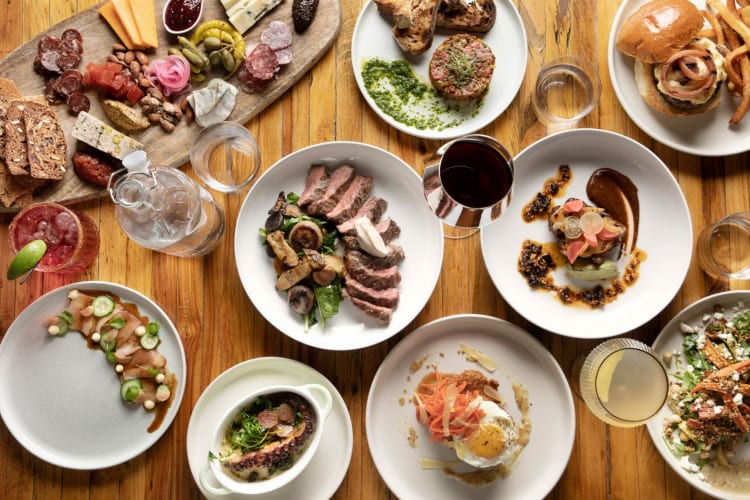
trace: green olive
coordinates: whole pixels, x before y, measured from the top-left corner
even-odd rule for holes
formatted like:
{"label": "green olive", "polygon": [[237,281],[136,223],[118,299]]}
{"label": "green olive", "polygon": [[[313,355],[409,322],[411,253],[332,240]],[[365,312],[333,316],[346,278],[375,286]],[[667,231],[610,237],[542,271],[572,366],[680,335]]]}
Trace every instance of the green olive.
{"label": "green olive", "polygon": [[221,63],[222,59],[222,57],[220,51],[215,50],[211,52],[208,54],[209,60],[212,65],[217,65]]}

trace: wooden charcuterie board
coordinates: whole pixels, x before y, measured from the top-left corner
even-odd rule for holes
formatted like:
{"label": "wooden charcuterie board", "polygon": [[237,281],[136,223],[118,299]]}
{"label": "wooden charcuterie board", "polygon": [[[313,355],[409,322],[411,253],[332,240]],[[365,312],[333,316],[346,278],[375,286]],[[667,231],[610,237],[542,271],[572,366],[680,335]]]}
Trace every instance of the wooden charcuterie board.
{"label": "wooden charcuterie board", "polygon": [[[228,120],[245,123],[257,115],[301,78],[324,54],[334,43],[341,26],[341,12],[338,0],[320,0],[313,22],[302,35],[293,32],[293,61],[281,68],[275,81],[271,82],[261,93],[249,94],[240,90],[235,107]],[[83,36],[84,51],[79,69],[83,72],[88,62],[103,62],[112,51],[111,45],[120,41],[96,9],[92,8],[56,25],[16,49],[0,62],[0,76],[13,80],[23,95],[42,95],[44,90],[44,79],[32,69],[32,60],[36,54],[39,39],[49,34],[60,36],[66,28],[76,28]],[[184,118],[172,133],[166,133],[156,124],[132,137],[144,144],[152,163],[178,167],[188,162],[190,146],[201,129],[196,123],[187,124]],[[67,136],[69,168],[62,180],[40,189],[35,195],[34,201],[51,201],[69,204],[108,195],[106,189],[90,185],[80,180],[73,171],[70,159],[78,143],[70,134],[77,118],[68,112],[65,104],[53,105]],[[292,26],[292,0],[284,1],[260,20],[243,35],[248,45],[257,43],[261,32],[272,20],[282,20]],[[155,0],[159,37],[159,48],[147,53],[151,59],[166,57],[168,47],[179,47],[176,38],[164,30],[161,17],[166,0]],[[227,19],[220,0],[205,0],[201,22],[212,19]],[[108,123],[95,90],[87,90],[91,103],[91,114]],[[193,85],[197,90],[214,77],[226,76],[221,70],[215,69],[203,83]],[[17,205],[5,208],[0,205],[0,212],[18,211]],[[236,75],[229,78],[229,82],[240,87]]]}

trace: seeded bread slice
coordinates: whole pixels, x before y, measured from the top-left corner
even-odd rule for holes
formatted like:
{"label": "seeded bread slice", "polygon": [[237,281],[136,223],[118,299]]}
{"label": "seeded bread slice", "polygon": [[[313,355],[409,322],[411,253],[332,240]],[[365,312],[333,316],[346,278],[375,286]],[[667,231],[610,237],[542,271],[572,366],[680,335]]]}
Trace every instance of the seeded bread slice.
{"label": "seeded bread slice", "polygon": [[394,26],[393,34],[398,44],[403,51],[411,55],[418,55],[423,53],[429,49],[433,40],[437,17],[438,9],[438,0],[412,0],[412,24],[406,28],[402,29]]}
{"label": "seeded bread slice", "polygon": [[9,207],[15,203],[17,206],[22,207],[33,201],[33,191],[47,182],[40,179],[35,179],[29,176],[18,176],[12,175],[3,161],[0,161],[0,201],[5,207]]}
{"label": "seeded bread slice", "polygon": [[30,173],[33,178],[42,179],[61,180],[66,170],[67,156],[67,145],[64,132],[52,108],[35,102],[29,102],[23,111],[27,148],[27,154]]}
{"label": "seeded bread slice", "polygon": [[26,136],[24,117],[24,111],[28,104],[38,106],[42,106],[46,107],[46,101],[43,96],[35,96],[16,99],[12,99],[9,103],[5,119],[4,128],[4,158],[11,174],[25,176],[29,175],[29,166],[27,153]]}

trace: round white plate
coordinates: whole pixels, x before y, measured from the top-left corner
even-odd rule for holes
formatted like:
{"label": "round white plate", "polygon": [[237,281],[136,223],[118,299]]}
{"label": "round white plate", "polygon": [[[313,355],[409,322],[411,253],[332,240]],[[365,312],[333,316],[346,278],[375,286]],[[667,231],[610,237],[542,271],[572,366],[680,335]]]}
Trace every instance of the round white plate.
{"label": "round white plate", "polygon": [[[656,155],[635,141],[615,133],[593,129],[576,129],[548,136],[522,151],[515,159],[515,185],[510,209],[497,221],[482,229],[481,241],[483,257],[492,281],[507,303],[525,318],[548,331],[571,337],[586,338],[600,338],[618,335],[638,327],[658,314],[672,299],[679,289],[687,273],[692,253],[692,226],[686,201],[676,181],[668,169]],[[525,222],[521,215],[522,209],[543,187],[545,181],[554,176],[560,164],[570,164],[573,179],[566,188],[564,197],[555,200],[560,203],[569,196],[586,199],[585,186],[591,174],[599,168],[609,167],[629,177],[637,187],[640,207],[640,222],[637,247],[647,252],[647,258],[640,266],[640,278],[616,300],[596,310],[583,305],[563,305],[553,292],[532,289],[517,269],[523,241],[527,239],[543,242],[555,240],[545,221]],[[567,284],[567,278],[561,269],[554,272],[556,284]]]}
{"label": "round white plate", "polygon": [[496,59],[496,68],[489,90],[477,115],[469,118],[456,126],[442,130],[432,129],[420,129],[397,121],[382,111],[373,100],[365,88],[361,70],[365,60],[376,57],[389,61],[400,59],[409,61],[418,77],[429,85],[429,62],[433,51],[452,33],[440,29],[436,32],[430,49],[418,56],[409,56],[402,51],[393,37],[391,21],[379,13],[374,2],[370,0],[361,11],[353,32],[351,53],[355,79],[362,95],[373,111],[389,125],[409,135],[429,139],[448,139],[474,132],[489,124],[502,114],[515,98],[523,80],[527,63],[527,40],[523,22],[513,3],[507,0],[496,0],[496,20],[494,25],[486,34],[478,34],[492,50]]}
{"label": "round white plate", "polygon": [[[333,397],[333,408],[324,425],[323,436],[315,456],[305,470],[287,485],[271,493],[262,495],[263,500],[286,499],[300,496],[313,500],[326,500],[332,497],[345,477],[350,463],[353,447],[353,433],[351,420],[344,401],[335,386],[319,372],[307,365],[294,360],[277,357],[262,357],[239,363],[219,375],[204,391],[195,406],[190,418],[187,436],[187,453],[190,469],[194,479],[204,495],[211,498],[200,486],[199,476],[208,459],[208,453],[215,428],[229,409],[250,393],[271,385],[300,385],[310,383],[321,384],[329,390]],[[249,498],[243,495],[233,494],[222,498]]]}
{"label": "round white plate", "polygon": [[[443,236],[441,224],[428,207],[424,198],[421,179],[411,167],[394,155],[380,148],[356,142],[339,141],[314,145],[297,151],[281,159],[262,175],[248,194],[238,215],[235,236],[235,250],[238,272],[245,291],[259,312],[276,328],[297,341],[315,347],[333,350],[350,350],[369,346],[390,338],[409,324],[423,308],[433,291],[441,270],[443,254]],[[285,293],[277,292],[274,285],[277,278],[258,231],[263,225],[280,191],[302,193],[309,168],[314,163],[323,163],[332,166],[347,163],[355,167],[357,174],[373,176],[374,183],[371,195],[381,197],[389,203],[383,217],[393,219],[401,227],[401,235],[391,243],[404,248],[406,257],[399,265],[402,280],[399,286],[400,300],[390,324],[386,326],[379,325],[347,301],[342,301],[338,315],[327,321],[324,329],[318,323],[305,333],[302,319],[288,307]]]}
{"label": "round white plate", "polygon": [[[660,355],[666,352],[674,352],[683,353],[682,342],[684,336],[680,330],[680,324],[697,325],[701,323],[701,317],[705,314],[711,314],[716,306],[722,306],[728,315],[739,302],[744,302],[744,308],[750,307],[750,290],[739,290],[720,293],[708,296],[693,303],[682,310],[665,326],[655,340],[652,347]],[[750,495],[733,495],[722,490],[701,479],[694,473],[687,472],[681,465],[679,458],[672,454],[663,441],[662,428],[663,418],[672,414],[666,404],[659,413],[647,423],[648,432],[655,446],[669,466],[681,477],[692,486],[708,495],[729,500],[742,498],[747,499]],[[750,444],[744,444],[737,448],[737,453],[731,462],[745,461],[750,460]],[[673,372],[676,367],[674,362],[668,368],[669,373]]]}
{"label": "round white plate", "polygon": [[[615,92],[622,106],[628,115],[643,131],[656,140],[674,149],[688,153],[704,156],[723,156],[743,152],[750,150],[750,142],[747,137],[750,132],[750,117],[746,117],[738,126],[729,128],[728,121],[734,112],[737,101],[730,96],[724,84],[720,90],[722,97],[720,105],[715,109],[702,114],[689,117],[672,117],[653,110],[644,102],[638,91],[633,70],[634,59],[620,52],[616,47],[616,39],[622,25],[627,17],[648,0],[623,0],[611,27],[608,48],[609,71]],[[700,9],[707,8],[704,0],[694,0],[693,3]]]}
{"label": "round white plate", "polygon": [[[532,336],[517,326],[501,319],[478,315],[457,315],[436,320],[415,330],[402,340],[388,355],[379,368],[372,382],[366,409],[366,427],[368,443],[376,467],[391,491],[399,498],[462,499],[510,498],[517,500],[544,498],[556,484],[565,469],[572,451],[575,433],[575,411],[571,392],[563,373],[553,356]],[[440,371],[457,373],[467,369],[477,369],[499,382],[499,391],[507,402],[506,410],[519,422],[520,414],[514,403],[512,383],[517,381],[528,390],[532,428],[529,442],[509,477],[482,488],[473,488],[446,476],[438,469],[420,469],[419,458],[429,458],[456,461],[454,451],[429,440],[429,434],[416,420],[414,407],[408,400],[422,377],[436,367]],[[490,374],[457,352],[461,343],[479,350],[498,363],[498,369]],[[412,448],[407,441],[410,428],[417,432],[416,444]],[[414,364],[419,364],[420,369],[412,373]]]}
{"label": "round white plate", "polygon": [[[155,443],[170,426],[181,404],[187,374],[185,356],[179,333],[167,315],[156,303],[137,291],[115,283],[91,281],[70,284],[45,294],[23,310],[10,326],[0,346],[0,415],[11,433],[23,447],[42,460],[61,467],[83,470],[103,469],[122,463],[142,453]],[[177,387],[173,401],[162,424],[153,432],[146,431],[155,417],[140,406],[124,404],[120,397],[120,385],[112,365],[99,350],[89,349],[82,335],[73,329],[60,338],[47,335],[47,319],[55,316],[67,307],[70,289],[108,291],[137,306],[142,314],[160,325],[161,344],[158,349],[167,358],[167,368],[176,375]]]}

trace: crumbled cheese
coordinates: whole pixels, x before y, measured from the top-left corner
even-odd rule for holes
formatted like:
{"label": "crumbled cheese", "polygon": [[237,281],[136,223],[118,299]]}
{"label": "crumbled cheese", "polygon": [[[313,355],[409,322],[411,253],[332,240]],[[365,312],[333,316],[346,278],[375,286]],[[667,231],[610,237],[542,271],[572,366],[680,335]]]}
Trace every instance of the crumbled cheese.
{"label": "crumbled cheese", "polygon": [[680,325],[680,330],[682,333],[689,334],[695,333],[696,331],[694,327],[683,322],[681,322]]}
{"label": "crumbled cheese", "polygon": [[691,462],[690,461],[688,456],[683,456],[680,460],[680,466],[685,470],[689,472],[697,472],[701,469],[697,465]]}
{"label": "crumbled cheese", "polygon": [[738,393],[733,396],[733,402],[737,405],[739,405],[743,403],[743,395],[740,393]]}

